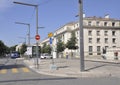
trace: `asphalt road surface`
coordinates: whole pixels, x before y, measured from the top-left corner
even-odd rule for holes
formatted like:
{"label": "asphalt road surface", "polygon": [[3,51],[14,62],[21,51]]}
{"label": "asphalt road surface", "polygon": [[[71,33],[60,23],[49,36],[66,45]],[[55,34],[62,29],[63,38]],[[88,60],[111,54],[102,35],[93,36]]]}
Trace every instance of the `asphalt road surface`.
{"label": "asphalt road surface", "polygon": [[120,79],[118,78],[111,77],[93,78],[76,78],[68,77],[70,78],[64,77],[60,77],[50,76],[39,74],[33,71],[27,67],[26,67],[22,61],[17,61],[17,63],[15,59],[0,59],[0,85],[119,85],[120,83]]}

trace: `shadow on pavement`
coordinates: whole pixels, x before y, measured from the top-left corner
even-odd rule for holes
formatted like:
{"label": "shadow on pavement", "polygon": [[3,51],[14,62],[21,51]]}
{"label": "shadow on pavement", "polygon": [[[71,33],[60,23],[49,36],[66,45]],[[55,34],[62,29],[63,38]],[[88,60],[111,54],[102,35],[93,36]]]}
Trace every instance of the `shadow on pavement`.
{"label": "shadow on pavement", "polygon": [[57,67],[58,69],[63,68],[68,68],[70,66],[59,66]]}
{"label": "shadow on pavement", "polygon": [[24,65],[20,64],[15,64],[11,65],[4,65],[0,66],[0,69],[8,69],[15,68],[19,68],[26,67]]}
{"label": "shadow on pavement", "polygon": [[90,68],[86,69],[86,71],[87,71],[98,68],[106,66],[115,66],[120,67],[120,66],[117,65],[120,65],[120,63],[116,62],[118,63],[114,62],[104,61],[92,60],[84,60],[90,62],[100,63],[101,65],[94,66]]}
{"label": "shadow on pavement", "polygon": [[105,64],[97,66],[84,70],[87,71],[98,68],[105,66],[107,65]]}
{"label": "shadow on pavement", "polygon": [[92,60],[84,60],[87,61],[96,62],[105,63],[116,64],[120,64],[120,63],[116,62],[114,62],[104,61]]}
{"label": "shadow on pavement", "polygon": [[31,79],[25,79],[13,80],[8,80],[0,81],[0,83],[12,82],[16,82],[27,81],[43,81],[46,80],[44,81],[48,80],[47,81],[60,80],[65,80],[74,79],[78,79],[73,77],[66,78],[68,77],[64,78],[43,78]]}

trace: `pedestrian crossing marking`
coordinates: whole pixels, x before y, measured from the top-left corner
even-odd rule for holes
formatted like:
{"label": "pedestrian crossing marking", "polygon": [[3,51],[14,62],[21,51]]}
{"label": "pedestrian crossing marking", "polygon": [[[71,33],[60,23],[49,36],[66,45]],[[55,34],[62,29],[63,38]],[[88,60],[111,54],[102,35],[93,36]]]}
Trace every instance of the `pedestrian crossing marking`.
{"label": "pedestrian crossing marking", "polygon": [[[17,68],[5,69],[0,69],[0,74],[5,74],[10,72],[15,73],[19,73],[24,72],[26,73],[31,71],[27,68],[25,67],[22,68]],[[21,69],[21,70],[20,71],[20,69]],[[10,71],[10,70],[11,70],[12,71]]]}
{"label": "pedestrian crossing marking", "polygon": [[12,72],[14,73],[18,73],[18,72],[17,68],[12,68]]}
{"label": "pedestrian crossing marking", "polygon": [[7,73],[7,70],[6,69],[2,69],[1,71],[0,69],[0,73],[3,74]]}
{"label": "pedestrian crossing marking", "polygon": [[22,68],[24,72],[29,72],[31,71],[27,68]]}

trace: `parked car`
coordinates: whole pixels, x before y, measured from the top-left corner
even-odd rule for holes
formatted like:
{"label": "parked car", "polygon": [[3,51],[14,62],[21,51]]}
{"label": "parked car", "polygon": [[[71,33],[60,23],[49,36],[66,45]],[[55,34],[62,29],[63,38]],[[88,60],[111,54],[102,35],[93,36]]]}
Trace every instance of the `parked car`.
{"label": "parked car", "polygon": [[51,55],[47,53],[43,53],[45,54],[41,54],[41,59],[52,59],[52,55]]}
{"label": "parked car", "polygon": [[10,55],[11,58],[13,59],[20,58],[20,53],[15,51],[14,53],[13,51]]}

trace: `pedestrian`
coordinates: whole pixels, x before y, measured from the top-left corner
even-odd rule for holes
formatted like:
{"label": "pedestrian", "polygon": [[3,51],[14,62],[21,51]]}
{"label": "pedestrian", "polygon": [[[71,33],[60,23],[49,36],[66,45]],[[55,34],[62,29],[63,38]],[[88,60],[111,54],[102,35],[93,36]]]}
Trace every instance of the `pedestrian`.
{"label": "pedestrian", "polygon": [[66,52],[66,59],[68,59],[68,52]]}
{"label": "pedestrian", "polygon": [[106,59],[105,53],[106,55],[106,49],[103,48],[103,54],[102,55],[103,59]]}

